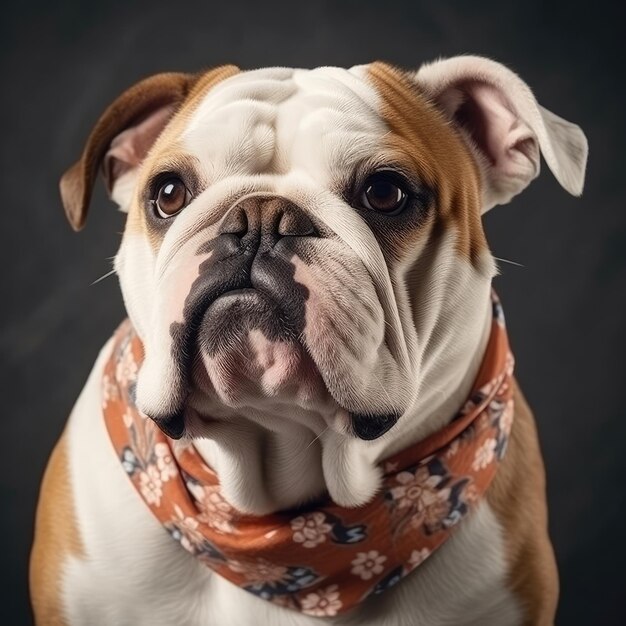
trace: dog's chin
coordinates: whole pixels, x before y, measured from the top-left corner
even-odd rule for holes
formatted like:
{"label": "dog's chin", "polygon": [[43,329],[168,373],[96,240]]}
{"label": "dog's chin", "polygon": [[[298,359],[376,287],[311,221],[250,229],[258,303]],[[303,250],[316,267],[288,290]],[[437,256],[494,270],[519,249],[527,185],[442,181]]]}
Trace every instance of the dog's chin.
{"label": "dog's chin", "polygon": [[300,341],[301,330],[293,324],[274,300],[257,290],[245,289],[227,293],[219,298],[207,309],[197,334],[195,353],[190,377],[194,391],[214,399],[227,407],[236,408],[259,405],[272,399],[305,407],[327,401],[330,397],[319,371]]}

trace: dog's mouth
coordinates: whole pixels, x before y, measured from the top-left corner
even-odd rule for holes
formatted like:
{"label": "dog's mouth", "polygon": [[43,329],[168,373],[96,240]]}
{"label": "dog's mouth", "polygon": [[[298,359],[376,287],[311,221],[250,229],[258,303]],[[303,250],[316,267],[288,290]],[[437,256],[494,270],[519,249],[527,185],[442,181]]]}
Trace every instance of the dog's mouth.
{"label": "dog's mouth", "polygon": [[228,291],[217,298],[207,309],[197,330],[196,337],[190,337],[191,341],[196,343],[203,353],[213,356],[223,352],[229,352],[232,348],[233,341],[237,341],[242,335],[257,330],[270,341],[285,341],[294,342],[298,341],[302,330],[302,322],[296,323],[275,298],[256,288],[248,287]]}
{"label": "dog's mouth", "polygon": [[329,413],[342,414],[349,430],[358,438],[368,440],[377,438],[389,430],[397,421],[398,414],[365,414],[350,412],[331,394],[318,367],[306,348],[301,327],[293,317],[292,311],[286,310],[279,301],[262,290],[250,286],[226,291],[209,304],[195,329],[185,335],[188,343],[181,346],[184,354],[191,355],[186,371],[180,373],[186,378],[187,395],[182,409],[163,419],[154,420],[164,433],[175,440],[187,434],[189,411],[197,424],[198,419],[205,424],[212,422],[207,406],[216,407],[215,399],[220,407],[243,408],[276,402],[304,408],[323,406]]}
{"label": "dog's mouth", "polygon": [[332,400],[320,373],[303,342],[304,314],[307,289],[296,283],[285,285],[278,281],[267,281],[270,285],[253,286],[249,283],[230,289],[217,289],[217,295],[211,299],[207,292],[197,300],[193,316],[187,324],[172,324],[173,349],[178,357],[178,372],[185,388],[180,410],[167,417],[154,420],[169,437],[180,438],[185,432],[185,407],[194,406],[203,417],[207,412],[199,409],[219,404],[233,409],[257,405],[259,401],[272,399],[306,405],[322,399],[327,402]]}
{"label": "dog's mouth", "polygon": [[[146,412],[169,437],[206,436],[207,429],[195,428],[196,424],[250,414],[255,411],[293,416],[295,410],[316,413],[326,426],[362,439],[375,439],[392,427],[402,412],[398,408],[396,365],[389,356],[387,347],[381,344],[383,319],[379,309],[372,305],[374,293],[363,270],[356,268],[349,275],[340,260],[321,271],[321,264],[279,246],[259,253],[248,261],[240,255],[214,254],[198,265],[198,274],[186,296],[180,322],[173,322],[169,328],[171,365],[167,379],[171,386],[166,393],[152,377],[160,371],[156,360],[149,371],[153,401],[145,404]],[[381,390],[383,378],[388,388]]]}
{"label": "dog's mouth", "polygon": [[303,320],[294,319],[293,304],[289,311],[274,297],[259,289],[244,288],[230,291],[217,298],[207,309],[198,328],[193,346],[194,358],[189,372],[190,387],[204,394],[217,396],[220,402],[232,407],[244,406],[261,398],[276,398],[289,399],[302,403],[320,396],[323,390],[322,377],[302,342]]}

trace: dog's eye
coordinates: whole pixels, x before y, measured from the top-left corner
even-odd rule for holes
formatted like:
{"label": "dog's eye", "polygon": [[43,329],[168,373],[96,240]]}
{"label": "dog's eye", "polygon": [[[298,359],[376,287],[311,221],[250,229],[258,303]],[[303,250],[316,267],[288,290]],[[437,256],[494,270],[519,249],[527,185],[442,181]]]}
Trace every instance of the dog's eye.
{"label": "dog's eye", "polygon": [[156,211],[161,218],[169,218],[175,215],[183,209],[190,202],[190,194],[182,180],[177,177],[170,177],[159,186],[157,194],[154,203]]}
{"label": "dog's eye", "polygon": [[368,209],[387,214],[395,214],[401,212],[407,201],[408,195],[400,185],[394,176],[388,172],[379,172],[370,176],[365,182],[360,199],[362,205]]}

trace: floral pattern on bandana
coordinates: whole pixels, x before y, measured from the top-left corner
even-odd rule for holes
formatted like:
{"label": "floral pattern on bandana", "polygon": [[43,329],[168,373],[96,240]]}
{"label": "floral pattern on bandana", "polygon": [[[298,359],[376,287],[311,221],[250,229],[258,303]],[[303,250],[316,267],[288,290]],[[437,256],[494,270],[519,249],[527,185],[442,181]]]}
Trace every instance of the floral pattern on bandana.
{"label": "floral pattern on bandana", "polygon": [[305,613],[315,616],[332,616],[337,615],[342,606],[338,589],[338,585],[332,585],[314,593],[310,593],[306,595],[302,602],[302,608]]}
{"label": "floral pattern on bandana", "polygon": [[447,427],[381,463],[384,474],[381,492],[369,503],[353,510],[340,507],[328,499],[314,506],[254,518],[237,511],[224,499],[216,473],[204,463],[191,442],[175,442],[166,437],[135,405],[135,386],[144,351],[129,322],[124,322],[116,334],[112,352],[103,374],[101,399],[106,426],[123,468],[139,494],[167,532],[184,549],[221,576],[262,599],[308,615],[323,617],[344,613],[369,596],[387,591],[427,559],[450,535],[454,528],[482,497],[504,455],[513,420],[513,359],[510,353],[500,305],[494,297],[492,331],[484,359],[470,397]]}
{"label": "floral pattern on bandana", "polygon": [[327,523],[325,515],[318,511],[305,515],[301,515],[293,519],[290,523],[293,533],[293,541],[297,543],[301,543],[304,548],[314,548],[325,541],[332,530],[332,526]]}
{"label": "floral pattern on bandana", "polygon": [[463,497],[464,490],[469,481],[465,478],[454,480],[441,459],[434,457],[425,464],[398,473],[391,487],[385,494],[392,516],[394,532],[402,532],[405,523],[428,534],[432,534],[444,528],[451,528],[467,511],[467,505]]}

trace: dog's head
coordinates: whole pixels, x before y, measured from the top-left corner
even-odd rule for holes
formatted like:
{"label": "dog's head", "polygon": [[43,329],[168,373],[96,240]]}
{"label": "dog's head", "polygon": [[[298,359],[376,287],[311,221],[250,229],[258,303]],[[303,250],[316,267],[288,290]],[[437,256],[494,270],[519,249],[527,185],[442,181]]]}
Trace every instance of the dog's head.
{"label": "dog's head", "polygon": [[162,74],[144,80],[121,95],[99,119],[78,162],[62,177],[61,190],[66,213],[75,229],[83,226],[96,173],[101,167],[111,196],[129,216],[115,264],[128,313],[145,347],[145,360],[138,377],[137,405],[171,437],[209,435],[215,423],[246,417],[271,429],[296,427],[333,439],[376,439],[401,422],[420,420],[419,408],[442,392],[431,385],[465,364],[464,356],[482,332],[495,265],[485,239],[480,215],[496,204],[506,203],[539,174],[540,151],[563,188],[578,196],[582,188],[588,146],[580,129],[539,106],[526,84],[504,66],[483,58],[467,56],[438,61],[411,73],[380,63],[345,69],[326,67],[313,70],[274,68],[242,72],[230,65],[196,75]]}

